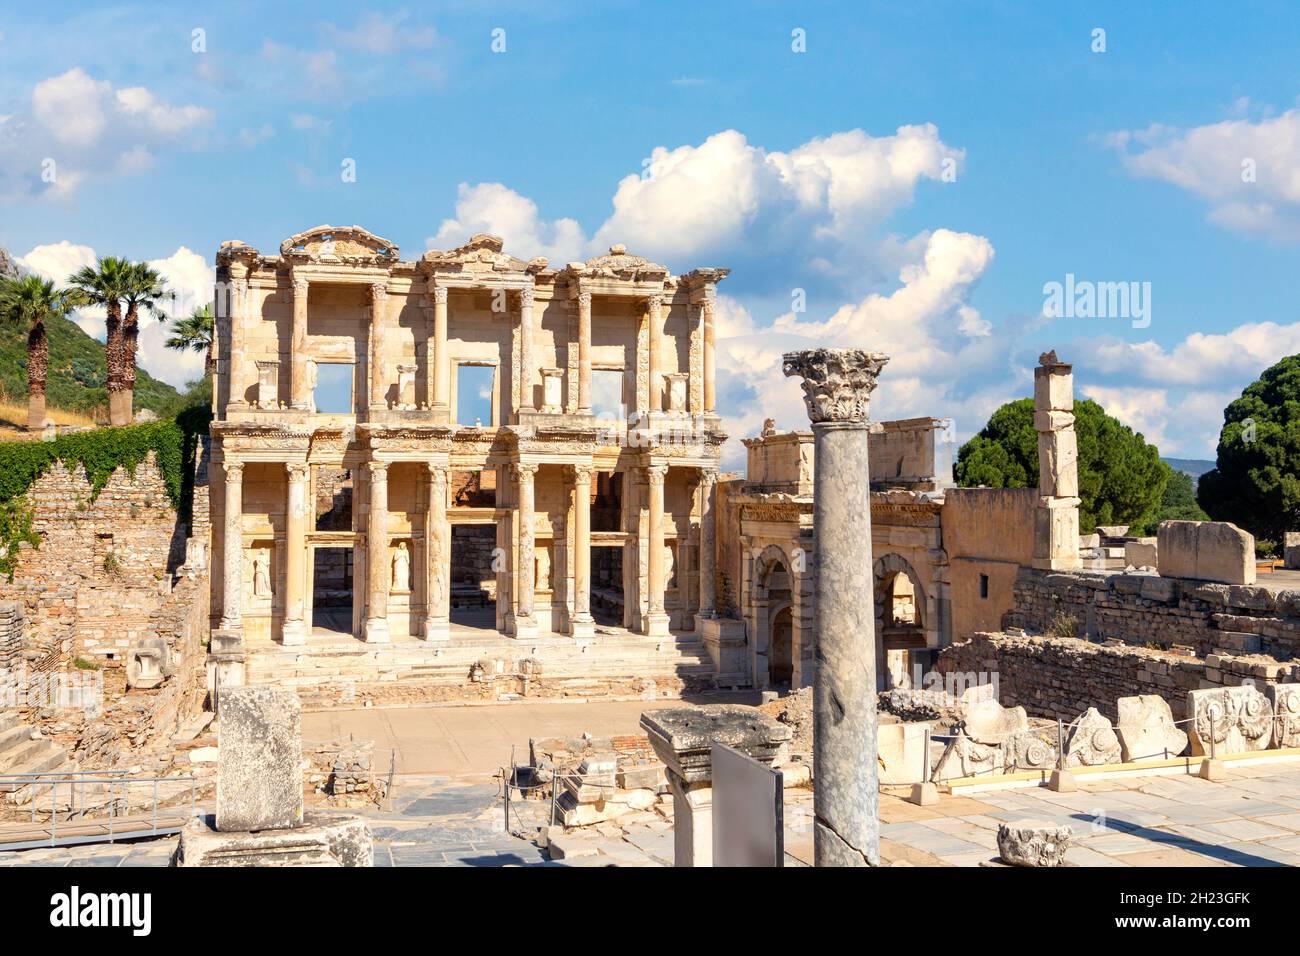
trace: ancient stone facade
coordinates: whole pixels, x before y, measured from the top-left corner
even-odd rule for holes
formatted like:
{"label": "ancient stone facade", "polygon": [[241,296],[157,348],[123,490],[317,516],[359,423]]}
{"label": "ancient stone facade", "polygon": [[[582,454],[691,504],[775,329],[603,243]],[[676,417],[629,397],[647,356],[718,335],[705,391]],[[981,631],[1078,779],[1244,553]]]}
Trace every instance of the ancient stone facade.
{"label": "ancient stone facade", "polygon": [[[219,359],[215,387],[213,522],[213,625],[252,642],[305,643],[322,618],[318,591],[325,551],[344,552],[345,586],[344,630],[371,643],[412,635],[431,641],[447,639],[456,590],[469,600],[482,589],[469,580],[458,528],[492,528],[495,628],[518,639],[553,632],[590,639],[598,609],[618,615],[610,622],[651,637],[691,630],[714,613],[713,495],[723,435],[715,409],[714,288],[728,271],[702,268],[679,276],[616,245],[607,255],[553,269],[545,259],[522,260],[505,253],[500,238],[480,234],[454,250],[426,252],[418,261],[401,260],[396,246],[363,229],[321,226],[283,241],[277,255],[265,255],[240,242],[225,242],[217,254]],[[326,366],[350,383],[350,399],[332,409],[318,407],[316,386]],[[592,602],[593,553],[616,549],[621,574]],[[457,407],[478,368],[491,411],[487,418]],[[320,512],[322,484],[347,485],[346,509]]]}

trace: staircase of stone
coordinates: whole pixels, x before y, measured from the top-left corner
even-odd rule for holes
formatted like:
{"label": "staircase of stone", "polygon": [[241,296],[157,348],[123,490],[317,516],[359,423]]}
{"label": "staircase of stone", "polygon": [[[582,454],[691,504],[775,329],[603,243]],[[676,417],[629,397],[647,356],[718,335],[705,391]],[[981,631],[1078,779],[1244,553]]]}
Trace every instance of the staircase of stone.
{"label": "staircase of stone", "polygon": [[[0,711],[0,778],[18,774],[54,772],[73,770],[73,763],[64,749],[49,739],[42,737],[34,737],[34,727],[23,722],[17,711]],[[0,792],[7,802],[22,802],[22,795],[29,792],[23,783],[16,781],[0,782]]]}
{"label": "staircase of stone", "polygon": [[347,636],[335,639],[312,636],[307,646],[285,648],[275,644],[249,648],[247,676],[249,683],[295,688],[306,705],[325,703],[346,685],[389,683],[472,688],[470,671],[478,661],[502,662],[501,673],[517,674],[524,659],[536,660],[538,674],[551,693],[587,697],[610,696],[609,686],[646,679],[678,686],[678,680],[694,689],[710,687],[715,671],[704,642],[691,635],[679,635],[658,639],[621,633],[599,635],[591,642],[581,644],[569,638],[551,637],[520,641],[496,635],[455,635],[448,642],[401,641],[386,645],[369,645]]}

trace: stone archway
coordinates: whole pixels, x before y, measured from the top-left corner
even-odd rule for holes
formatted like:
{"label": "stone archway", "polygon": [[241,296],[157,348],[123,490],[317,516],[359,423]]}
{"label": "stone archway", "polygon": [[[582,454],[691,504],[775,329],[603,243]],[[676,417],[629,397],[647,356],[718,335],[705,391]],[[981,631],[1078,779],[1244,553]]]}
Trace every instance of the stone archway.
{"label": "stone archway", "polygon": [[[792,577],[790,560],[785,550],[775,544],[769,544],[753,559],[747,598],[746,618],[752,651],[752,670],[755,686],[761,689],[771,685],[772,675],[773,626],[777,613],[792,604]],[[794,646],[793,626],[791,632],[791,648]]]}
{"label": "stone archway", "polygon": [[786,604],[771,614],[771,628],[769,642],[769,686],[780,687],[791,687],[793,683],[794,664],[793,608],[791,604]]}
{"label": "stone archway", "polygon": [[931,626],[927,592],[916,570],[906,558],[896,553],[882,555],[874,562],[875,622],[877,637],[877,686],[880,691],[910,685],[911,651],[928,647],[927,628]]}

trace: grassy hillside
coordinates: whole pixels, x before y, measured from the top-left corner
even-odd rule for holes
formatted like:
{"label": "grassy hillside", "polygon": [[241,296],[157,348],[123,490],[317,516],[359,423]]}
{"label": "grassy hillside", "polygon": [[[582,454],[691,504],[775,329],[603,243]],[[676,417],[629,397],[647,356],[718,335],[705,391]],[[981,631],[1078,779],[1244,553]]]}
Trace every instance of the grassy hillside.
{"label": "grassy hillside", "polygon": [[[47,324],[49,343],[49,370],[47,382],[47,402],[50,408],[78,412],[96,418],[107,418],[107,403],[105,346],[68,319],[57,319]],[[25,404],[27,389],[26,356],[26,330],[3,328],[0,332],[0,398],[6,397],[12,402]],[[154,378],[141,368],[137,372],[134,402],[136,411],[147,408],[166,418],[175,414],[182,404],[182,397],[175,388]]]}

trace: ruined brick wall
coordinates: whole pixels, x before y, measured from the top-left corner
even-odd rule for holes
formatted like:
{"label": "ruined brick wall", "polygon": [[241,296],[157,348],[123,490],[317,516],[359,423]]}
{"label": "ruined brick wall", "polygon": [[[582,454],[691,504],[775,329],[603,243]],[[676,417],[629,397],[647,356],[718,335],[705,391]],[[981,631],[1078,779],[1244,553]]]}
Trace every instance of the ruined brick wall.
{"label": "ruined brick wall", "polygon": [[1101,641],[1116,640],[1134,645],[1189,648],[1197,653],[1264,654],[1286,661],[1300,653],[1300,591],[1272,590],[1256,586],[1214,584],[1143,574],[1059,573],[1022,569],[1015,582],[1015,607],[1004,619],[1004,625],[1060,636],[1079,636]]}
{"label": "ruined brick wall", "polygon": [[1203,687],[1239,685],[1247,680],[1264,683],[1300,680],[1300,664],[1283,663],[1256,656],[1212,655],[1202,658],[1143,647],[1099,644],[1076,638],[999,634],[976,634],[969,640],[948,646],[941,654],[936,669],[943,674],[996,674],[999,700],[1006,706],[1023,706],[1031,716],[1071,721],[1093,706],[1112,720],[1117,719],[1116,702],[1120,697],[1157,693],[1168,701],[1176,719],[1183,719],[1187,691]]}
{"label": "ruined brick wall", "polygon": [[24,646],[25,623],[21,605],[15,602],[0,603],[0,707],[16,689],[18,678],[17,671],[22,662],[21,652]]}

